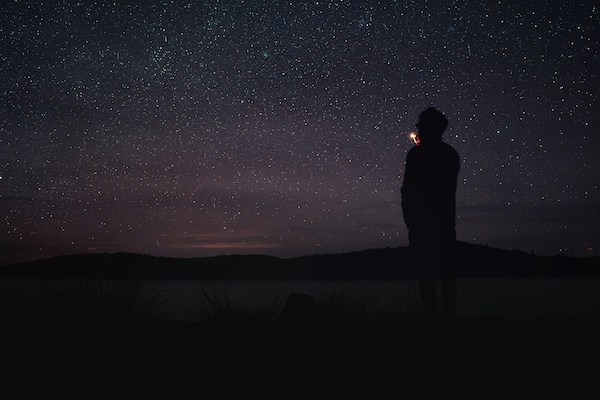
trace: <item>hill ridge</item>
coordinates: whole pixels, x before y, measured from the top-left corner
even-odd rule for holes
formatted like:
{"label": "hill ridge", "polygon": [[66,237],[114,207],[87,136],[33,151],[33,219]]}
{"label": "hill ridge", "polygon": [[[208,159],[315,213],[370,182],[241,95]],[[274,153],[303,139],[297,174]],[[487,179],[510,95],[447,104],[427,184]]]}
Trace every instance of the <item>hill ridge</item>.
{"label": "hill ridge", "polygon": [[[70,277],[79,278],[192,279],[221,278],[414,278],[418,273],[415,260],[408,247],[387,247],[340,253],[315,254],[290,258],[282,258],[268,255],[238,254],[188,258],[176,258],[124,252],[110,253],[90,253],[66,255],[24,263],[0,266],[0,277],[63,278]],[[458,241],[455,271],[457,277],[513,276],[598,276],[600,271],[599,257],[581,258],[562,256],[539,256],[519,250],[509,250]]]}

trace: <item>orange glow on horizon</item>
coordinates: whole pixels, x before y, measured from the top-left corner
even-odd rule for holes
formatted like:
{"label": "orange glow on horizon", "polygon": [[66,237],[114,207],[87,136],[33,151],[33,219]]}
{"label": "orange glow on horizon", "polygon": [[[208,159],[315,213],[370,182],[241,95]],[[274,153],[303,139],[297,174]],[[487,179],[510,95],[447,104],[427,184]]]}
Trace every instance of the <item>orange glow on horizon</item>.
{"label": "orange glow on horizon", "polygon": [[249,249],[264,249],[277,248],[282,246],[280,244],[272,243],[258,243],[236,242],[218,242],[214,243],[200,243],[178,244],[174,244],[166,246],[171,248],[186,249],[238,249],[242,250]]}

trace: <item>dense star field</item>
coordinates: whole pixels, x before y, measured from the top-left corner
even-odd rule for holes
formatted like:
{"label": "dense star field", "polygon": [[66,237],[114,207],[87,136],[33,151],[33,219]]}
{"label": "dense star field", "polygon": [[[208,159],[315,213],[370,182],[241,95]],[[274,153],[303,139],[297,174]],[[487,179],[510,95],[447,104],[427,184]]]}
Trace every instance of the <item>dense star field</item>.
{"label": "dense star field", "polygon": [[236,253],[260,253],[285,256],[408,245],[400,204],[400,191],[406,153],[413,145],[409,139],[419,112],[431,104],[443,111],[451,122],[444,138],[461,156],[457,202],[457,239],[544,254],[597,255],[600,247],[598,231],[600,210],[599,65],[600,9],[590,1],[423,1],[397,2],[295,1],[109,2],[83,1],[3,1],[0,16],[0,260],[5,263],[71,253],[126,251],[183,257]]}

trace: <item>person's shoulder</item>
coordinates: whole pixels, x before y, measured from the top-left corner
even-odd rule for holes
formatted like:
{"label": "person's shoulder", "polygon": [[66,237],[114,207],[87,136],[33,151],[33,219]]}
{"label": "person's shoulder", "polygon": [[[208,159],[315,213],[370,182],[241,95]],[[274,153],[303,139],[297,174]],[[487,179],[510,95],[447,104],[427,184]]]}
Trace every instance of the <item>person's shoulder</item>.
{"label": "person's shoulder", "polygon": [[458,154],[456,150],[455,150],[453,146],[452,146],[446,142],[445,141],[441,141],[442,146],[448,151],[454,152],[454,153]]}
{"label": "person's shoulder", "polygon": [[445,142],[442,142],[443,146],[445,152],[452,156],[454,158],[459,158],[459,154],[458,153],[454,148],[454,147],[449,144]]}
{"label": "person's shoulder", "polygon": [[417,156],[420,151],[420,147],[418,146],[414,146],[408,151],[407,156],[407,160],[408,158],[412,158],[416,156]]}

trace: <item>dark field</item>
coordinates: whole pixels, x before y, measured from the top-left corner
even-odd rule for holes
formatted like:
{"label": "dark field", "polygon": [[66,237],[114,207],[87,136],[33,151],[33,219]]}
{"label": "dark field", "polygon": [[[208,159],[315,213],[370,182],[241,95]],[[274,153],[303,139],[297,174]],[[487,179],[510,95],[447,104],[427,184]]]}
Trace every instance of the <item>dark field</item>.
{"label": "dark field", "polygon": [[425,322],[416,283],[414,263],[406,248],[382,249],[353,253],[283,259],[261,256],[236,256],[201,259],[171,259],[129,254],[69,256],[1,268],[0,307],[2,330],[1,384],[6,393],[87,397],[128,395],[138,397],[163,393],[167,397],[246,398],[322,398],[335,399],[438,398],[449,396],[460,398],[597,398],[600,353],[599,334],[598,260],[543,256],[462,244],[458,269],[458,320],[449,321],[440,306],[439,318]]}
{"label": "dark field", "polygon": [[5,390],[16,389],[22,394],[70,394],[87,397],[101,393],[155,394],[164,391],[170,396],[183,397],[238,398],[435,398],[452,395],[461,398],[534,398],[553,396],[568,398],[595,398],[599,355],[598,330],[586,321],[565,313],[550,313],[527,319],[495,316],[461,317],[453,322],[442,318],[432,322],[423,321],[418,304],[382,312],[362,307],[343,291],[330,291],[324,296],[300,296],[300,302],[287,301],[289,297],[252,307],[235,302],[228,292],[212,285],[198,291],[197,302],[185,310],[187,320],[175,320],[163,289],[138,281],[115,281],[111,283],[79,280],[67,283],[56,281],[27,289],[5,289],[2,296],[3,333],[2,384]]}

